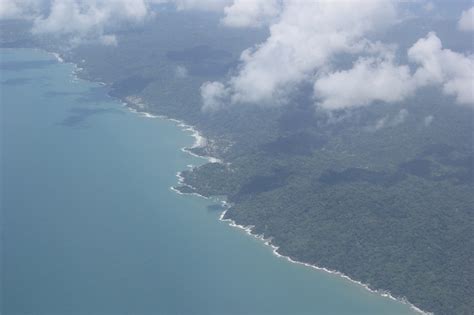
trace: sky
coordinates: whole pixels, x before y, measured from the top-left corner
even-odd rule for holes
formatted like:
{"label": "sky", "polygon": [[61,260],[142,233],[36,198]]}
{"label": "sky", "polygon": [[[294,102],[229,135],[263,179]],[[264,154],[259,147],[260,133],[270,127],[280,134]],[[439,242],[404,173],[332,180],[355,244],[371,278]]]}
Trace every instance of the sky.
{"label": "sky", "polygon": [[[0,0],[0,19],[22,18],[32,21],[32,33],[38,36],[49,34],[56,36],[67,36],[74,45],[95,41],[108,45],[117,45],[119,40],[113,31],[117,25],[146,23],[147,19],[160,18],[156,13],[157,4],[172,4],[178,10],[192,10],[213,11],[221,15],[220,23],[225,27],[247,29],[266,28],[269,35],[264,41],[246,49],[241,54],[239,64],[231,75],[220,81],[206,82],[201,86],[203,111],[214,111],[229,106],[278,106],[286,103],[302,84],[311,86],[314,105],[323,110],[342,110],[370,105],[374,103],[399,103],[411,97],[424,87],[438,87],[445,95],[453,97],[454,106],[474,106],[473,86],[474,82],[474,56],[472,51],[457,52],[445,47],[442,38],[432,30],[427,29],[424,35],[413,42],[408,49],[401,50],[398,43],[383,35],[418,14],[430,16],[434,19],[440,18],[445,10],[442,1],[414,0],[218,0]],[[469,0],[453,6],[457,33],[474,35],[474,8]],[[353,62],[349,67],[339,68],[337,60],[340,56],[348,56]]]}

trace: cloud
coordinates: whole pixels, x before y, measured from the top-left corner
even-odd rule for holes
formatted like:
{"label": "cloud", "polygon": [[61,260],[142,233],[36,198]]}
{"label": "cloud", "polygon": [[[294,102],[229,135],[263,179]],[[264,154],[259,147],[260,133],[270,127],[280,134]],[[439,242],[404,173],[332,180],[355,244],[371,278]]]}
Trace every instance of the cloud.
{"label": "cloud", "polygon": [[0,20],[7,19],[16,19],[20,18],[25,19],[31,18],[37,14],[40,6],[40,1],[36,0],[0,0]]}
{"label": "cloud", "polygon": [[58,37],[68,36],[70,44],[76,45],[83,42],[94,41],[109,45],[118,45],[117,37],[110,32],[122,24],[139,23],[153,15],[152,4],[173,3],[178,10],[188,10],[193,9],[222,11],[227,6],[232,4],[233,0],[0,0],[0,19],[33,19],[32,33],[36,35],[50,35]]}
{"label": "cloud", "polygon": [[75,38],[97,38],[106,44],[116,44],[116,38],[106,34],[107,28],[112,26],[121,22],[138,22],[144,19],[148,14],[148,10],[147,3],[143,0],[117,0],[113,1],[101,0],[54,0],[50,6],[49,14],[46,16],[40,16],[35,19],[32,31],[35,34],[71,35]]}
{"label": "cloud", "polygon": [[[330,110],[364,106],[377,102],[393,103],[402,101],[411,96],[420,88],[426,86],[440,85],[445,94],[454,96],[458,104],[473,104],[473,56],[463,55],[444,48],[435,33],[430,33],[413,45],[408,52],[409,64],[401,65],[396,62],[395,51],[390,45],[369,40],[370,35],[382,31],[398,22],[399,1],[384,0],[334,1],[327,0],[315,1],[270,0],[266,1],[235,0],[233,4],[224,9],[225,15],[222,20],[223,25],[235,27],[257,27],[269,23],[269,37],[263,42],[242,52],[239,65],[234,75],[223,82],[214,82],[219,89],[202,89],[206,94],[203,98],[205,108],[220,108],[225,104],[230,105],[242,104],[275,105],[286,103],[289,95],[303,83],[312,83],[317,106]],[[335,70],[335,60],[342,55],[359,56],[351,69]],[[472,21],[472,10],[463,13],[463,17]],[[428,6],[430,10],[434,9],[432,2],[422,1],[420,5]],[[214,99],[211,94],[213,90],[217,95]],[[215,104],[219,99],[223,104]],[[208,107],[209,99],[213,105]]]}
{"label": "cloud", "polygon": [[152,14],[150,7],[150,3],[155,3],[160,0],[116,0],[112,1],[104,0],[0,0],[0,19],[29,19],[33,20],[32,33],[36,35],[69,36],[71,43],[79,43],[83,41],[95,40],[103,43],[107,45],[117,45],[117,39],[114,35],[107,33],[112,29],[122,23],[139,23]]}
{"label": "cloud", "polygon": [[215,11],[221,11],[228,5],[232,4],[233,0],[169,0],[166,2],[174,2],[178,10],[194,10]]}
{"label": "cloud", "polygon": [[225,15],[221,20],[224,25],[231,27],[259,27],[268,23],[279,15],[281,11],[282,1],[280,0],[254,0],[250,1],[246,0],[234,0],[233,4],[224,8]]}
{"label": "cloud", "polygon": [[458,22],[458,29],[462,30],[463,31],[474,31],[474,7],[471,7],[470,9],[463,11],[460,18]]}
{"label": "cloud", "polygon": [[369,105],[375,101],[392,102],[400,101],[414,93],[416,87],[413,83],[409,67],[404,65],[400,66],[394,64],[392,59],[360,58],[350,70],[338,71],[323,76],[316,80],[314,87],[314,91],[315,97],[322,100],[318,103],[320,107],[331,110]]}
{"label": "cloud", "polygon": [[262,43],[244,51],[240,57],[241,64],[237,74],[229,79],[225,84],[226,88],[229,92],[229,102],[234,104],[251,103],[256,103],[260,104],[284,102],[286,96],[301,83],[312,78],[316,72],[325,67],[335,55],[343,53],[357,53],[368,47],[365,36],[369,33],[382,29],[396,21],[396,8],[393,1],[380,0],[340,1],[322,0],[320,1],[284,1],[277,19],[269,28],[270,36]]}
{"label": "cloud", "polygon": [[429,86],[441,86],[444,94],[454,96],[458,104],[474,105],[474,59],[472,55],[468,56],[442,48],[442,43],[435,33],[430,32],[425,38],[419,39],[408,51],[408,58],[415,66],[416,71],[412,74],[408,65],[396,65],[391,56],[382,54],[380,58],[360,58],[351,69],[329,73],[318,78],[314,85],[314,92],[320,107],[330,110],[364,106],[377,101],[389,103],[399,102],[414,94],[418,88]]}
{"label": "cloud", "polygon": [[457,103],[474,106],[474,55],[464,55],[448,49],[443,49],[441,41],[432,31],[426,37],[419,40],[408,50],[408,56],[411,61],[420,65],[413,76],[418,86],[441,85],[444,93],[455,97]]}
{"label": "cloud", "polygon": [[[384,43],[374,42],[367,38],[398,22],[399,0],[311,1],[283,0],[52,0],[0,0],[0,18],[24,18],[33,20],[33,34],[66,37],[74,45],[89,41],[95,41],[107,45],[117,45],[118,39],[112,32],[122,24],[139,23],[154,15],[152,3],[174,3],[178,10],[198,9],[219,11],[223,13],[222,24],[231,27],[260,27],[268,24],[270,34],[265,41],[242,52],[239,65],[232,76],[223,82],[206,82],[201,88],[204,110],[220,108],[224,105],[241,104],[277,105],[286,103],[293,92],[304,84],[312,84],[316,104],[325,109],[333,110],[368,105],[374,102],[399,102],[414,94],[419,87],[440,85],[444,94],[454,96],[458,104],[474,105],[473,86],[474,61],[472,55],[460,54],[444,48],[436,34],[431,33],[416,42],[408,51],[409,65],[400,65],[396,61],[394,48]],[[462,13],[458,28],[465,30],[472,30],[474,7]],[[335,61],[341,56],[357,58],[351,69],[338,70]],[[186,72],[178,71],[177,76],[183,76]],[[425,4],[432,2],[420,1]]]}
{"label": "cloud", "polygon": [[202,106],[203,111],[210,111],[220,109],[223,104],[224,100],[228,98],[229,94],[229,90],[225,86],[225,85],[219,82],[208,82],[210,81],[204,83],[201,87],[201,94],[203,102],[203,108]]}

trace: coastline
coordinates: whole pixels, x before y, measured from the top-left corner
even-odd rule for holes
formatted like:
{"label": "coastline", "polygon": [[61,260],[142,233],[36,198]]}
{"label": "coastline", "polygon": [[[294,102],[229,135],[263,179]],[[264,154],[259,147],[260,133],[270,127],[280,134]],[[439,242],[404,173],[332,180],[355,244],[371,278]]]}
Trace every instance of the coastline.
{"label": "coastline", "polygon": [[[265,238],[263,234],[257,234],[253,232],[254,225],[245,226],[237,224],[233,219],[225,218],[226,213],[228,209],[225,209],[221,214],[219,218],[220,221],[227,222],[229,226],[240,229],[250,236],[254,237],[263,242],[264,245],[271,247],[273,254],[278,257],[287,260],[288,262],[300,265],[341,277],[353,283],[361,286],[370,292],[381,296],[407,305],[416,312],[423,315],[434,315],[433,313],[424,311],[408,301],[406,298],[400,298],[394,297],[388,290],[379,290],[370,288],[369,284],[358,281],[351,278],[347,275],[336,270],[333,270],[296,260],[288,256],[283,255],[278,252],[279,247],[273,244],[272,243],[272,237]],[[225,201],[221,201],[224,207],[230,207]],[[199,195],[202,197],[207,198],[206,197]]]}
{"label": "coastline", "polygon": [[[220,215],[219,220],[227,223],[231,227],[239,229],[243,231],[248,235],[262,241],[264,245],[269,246],[276,257],[286,259],[288,262],[300,265],[341,277],[353,283],[361,286],[368,291],[389,299],[395,301],[408,305],[414,311],[423,315],[434,315],[433,313],[424,311],[408,301],[408,299],[395,297],[387,290],[382,290],[372,289],[370,285],[353,279],[347,275],[337,270],[333,270],[296,260],[289,256],[282,255],[278,251],[280,248],[272,243],[272,237],[265,238],[263,234],[258,234],[253,232],[254,225],[245,226],[238,224],[233,219],[224,217],[231,206],[227,201],[214,197],[208,197],[195,192],[189,193],[181,192],[171,185],[170,189],[180,195],[188,195],[195,196],[209,200],[220,202],[224,209]],[[158,118],[172,121],[178,123],[177,127],[181,127],[183,131],[192,131],[191,136],[195,137],[195,142],[191,148],[197,148],[205,145],[206,139],[192,126],[190,126],[181,121],[163,116],[156,116],[145,112],[141,112],[131,109],[133,112],[140,113],[145,117],[150,118]],[[193,156],[207,160],[210,163],[225,163],[219,159],[207,156],[202,156],[188,150],[190,148],[183,147],[181,150]],[[196,190],[196,188],[184,182],[184,178],[179,170],[176,175],[178,180],[178,184],[186,186]]]}
{"label": "coastline", "polygon": [[[180,195],[192,195],[209,200],[220,202],[224,209],[220,215],[219,220],[227,223],[230,227],[234,227],[259,240],[265,245],[271,247],[273,254],[278,257],[286,259],[288,262],[300,265],[341,277],[353,283],[361,286],[370,292],[395,301],[400,302],[408,306],[414,311],[423,315],[434,315],[433,313],[424,311],[413,304],[403,297],[395,297],[387,290],[382,290],[372,289],[370,285],[353,279],[347,275],[336,270],[332,270],[293,259],[292,257],[283,255],[278,252],[279,247],[273,244],[271,237],[265,238],[263,234],[257,234],[253,232],[254,225],[245,226],[237,224],[233,219],[225,217],[228,210],[231,206],[228,202],[217,197],[207,197],[195,192],[190,193],[182,192],[171,186],[169,189]],[[209,163],[225,163],[221,159],[210,156],[197,154],[191,150],[195,148],[201,148],[206,147],[208,140],[193,126],[187,124],[180,120],[163,115],[155,115],[145,111],[146,106],[141,98],[133,96],[124,99],[108,95],[113,98],[121,102],[123,106],[133,113],[145,118],[156,118],[173,122],[183,131],[189,133],[195,140],[191,147],[183,147],[181,150],[191,155],[205,160]],[[107,83],[87,78],[80,78],[80,71],[84,70],[74,62],[64,60],[60,53],[52,52],[38,48],[33,48],[43,51],[51,55],[60,63],[65,63],[73,65],[72,75],[74,80],[80,79],[96,83],[107,87]],[[195,189],[195,188],[185,183],[180,171],[176,175],[178,183],[189,187]]]}

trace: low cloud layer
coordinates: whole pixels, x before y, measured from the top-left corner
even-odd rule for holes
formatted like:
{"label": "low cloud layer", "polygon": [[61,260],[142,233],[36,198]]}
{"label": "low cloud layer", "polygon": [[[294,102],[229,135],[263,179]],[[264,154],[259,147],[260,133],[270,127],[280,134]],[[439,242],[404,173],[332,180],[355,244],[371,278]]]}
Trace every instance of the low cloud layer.
{"label": "low cloud layer", "polygon": [[[461,54],[445,48],[436,34],[432,32],[420,39],[406,52],[397,51],[395,43],[381,43],[373,39],[386,30],[400,22],[403,2],[396,0],[364,0],[344,1],[322,0],[309,1],[287,0],[60,0],[0,0],[0,19],[21,18],[33,20],[33,33],[39,35],[66,36],[73,45],[95,40],[107,45],[116,45],[118,41],[113,32],[121,24],[127,25],[141,23],[154,15],[154,4],[174,4],[177,10],[199,10],[222,12],[221,24],[228,27],[245,28],[268,27],[269,35],[266,40],[242,52],[239,65],[232,76],[221,82],[206,82],[201,88],[203,110],[212,110],[227,106],[248,104],[255,105],[273,106],[285,103],[301,85],[312,85],[315,105],[330,110],[364,106],[377,102],[400,102],[413,95],[420,88],[427,86],[440,86],[444,94],[454,97],[457,103],[473,106],[473,55]],[[474,7],[463,11],[457,24],[459,31],[474,31]],[[335,61],[342,56],[347,60],[356,60],[349,68],[340,69]],[[436,7],[428,0],[414,0],[423,10],[433,11]],[[397,54],[406,54],[409,64],[398,64]]]}
{"label": "low cloud layer", "polygon": [[[207,82],[202,88],[203,110],[210,110],[226,106],[247,104],[274,105],[285,103],[294,90],[303,83],[313,83],[315,105],[330,110],[369,105],[375,102],[399,102],[413,95],[421,86],[440,85],[445,94],[453,96],[458,104],[474,105],[472,87],[473,81],[473,55],[463,55],[442,47],[440,39],[433,32],[417,41],[407,53],[410,64],[404,65],[397,64],[392,43],[373,42],[368,39],[375,33],[380,32],[399,22],[400,1],[386,0],[332,1],[326,0],[312,1],[266,1],[268,8],[264,11],[257,0],[251,5],[245,5],[245,1],[235,1],[233,6],[227,7],[222,21],[226,26],[243,27],[256,27],[269,23],[270,35],[264,42],[244,51],[240,58],[241,63],[237,73],[224,82]],[[343,70],[337,70],[334,62],[340,55],[359,56],[351,68]],[[461,20],[466,19],[472,20],[470,10],[465,12],[459,23],[462,29],[469,28]],[[239,2],[244,3],[238,11]]]}
{"label": "low cloud layer", "polygon": [[38,14],[41,5],[41,1],[37,0],[0,0],[0,19],[10,19],[21,18],[25,19],[28,18],[32,18]]}
{"label": "low cloud layer", "polygon": [[205,82],[201,87],[201,94],[203,101],[203,111],[210,111],[220,109],[224,105],[225,105],[228,100],[230,92],[228,88],[226,88],[224,84],[220,82]]}
{"label": "low cloud layer", "polygon": [[76,45],[84,42],[97,41],[107,45],[117,45],[117,39],[112,30],[122,23],[127,24],[140,23],[147,18],[154,16],[153,4],[173,4],[177,10],[192,10],[225,12],[222,22],[226,25],[234,27],[255,25],[254,26],[262,25],[267,17],[276,14],[276,0],[140,0],[0,0],[0,19],[27,19],[33,21],[32,33],[40,35],[67,36],[72,44]]}
{"label": "low cloud layer", "polygon": [[233,0],[112,0],[0,0],[0,19],[28,19],[33,21],[32,33],[38,35],[67,36],[72,44],[78,44],[91,41],[98,41],[106,45],[117,45],[117,39],[112,31],[122,24],[130,25],[143,22],[147,18],[154,16],[153,5],[158,4],[170,3],[175,5],[177,10],[191,10],[222,11],[227,6],[232,5]]}
{"label": "low cloud layer", "polygon": [[158,0],[155,2],[168,3],[175,3],[177,10],[196,10],[211,11],[215,11],[219,12],[223,10],[227,6],[232,4],[233,0],[162,0]]}
{"label": "low cloud layer", "polygon": [[151,15],[150,5],[161,0],[116,0],[112,1],[104,0],[0,0],[0,19],[28,19],[33,21],[32,33],[38,35],[67,36],[74,45],[86,41],[99,41],[107,45],[114,45],[118,42],[113,34],[108,32],[121,23],[139,23]]}
{"label": "low cloud layer", "polygon": [[318,105],[326,109],[338,109],[368,105],[376,101],[392,103],[401,101],[414,94],[417,89],[428,86],[441,86],[444,94],[454,96],[457,103],[474,106],[473,86],[474,82],[474,55],[464,55],[447,49],[443,49],[441,41],[435,33],[429,33],[426,37],[418,40],[407,52],[409,61],[415,66],[416,71],[412,73],[407,65],[399,65],[394,62],[392,57],[383,57],[382,59],[366,58],[359,59],[352,69],[334,72],[323,76],[317,79],[314,85],[315,97],[320,100]]}
{"label": "low cloud layer", "polygon": [[144,0],[117,0],[113,1],[99,0],[78,1],[72,0],[56,0],[51,3],[50,11],[48,15],[35,18],[32,31],[36,34],[53,34],[70,35],[77,40],[81,39],[96,38],[108,45],[115,45],[117,41],[114,35],[106,33],[107,28],[115,24],[123,22],[140,22],[149,14],[147,4]]}
{"label": "low cloud layer", "polygon": [[235,0],[232,5],[226,7],[224,10],[225,15],[222,19],[222,23],[227,26],[234,27],[260,27],[269,23],[275,19],[280,14],[282,6],[282,0],[254,0],[250,1],[246,0]]}
{"label": "low cloud layer", "polygon": [[369,58],[362,58],[357,61],[352,69],[343,71],[334,72],[323,76],[316,80],[314,87],[314,91],[315,97],[321,100],[319,104],[322,108],[329,109],[340,109],[349,107],[364,106],[368,105],[375,101],[394,102],[400,101],[414,93],[416,87],[413,85],[409,67],[407,66],[398,66],[393,62],[392,58],[385,59]]}
{"label": "low cloud layer", "polygon": [[418,86],[437,85],[442,86],[444,94],[454,96],[459,104],[474,106],[474,55],[464,55],[448,49],[443,49],[441,41],[434,33],[429,33],[426,37],[419,40],[409,49],[408,56],[411,61],[420,65],[417,69],[413,76],[415,82]]}
{"label": "low cloud layer", "polygon": [[[271,103],[283,101],[285,97],[300,83],[311,78],[317,70],[325,67],[330,59],[337,53],[357,53],[363,50],[368,46],[364,35],[377,29],[381,29],[395,22],[396,12],[393,2],[386,0],[364,0],[363,4],[346,1],[337,2],[326,0],[324,1],[285,1],[282,8],[277,21],[270,26],[270,35],[265,42],[243,52],[241,56],[241,67],[239,73],[231,78],[226,82],[225,87],[230,97],[229,102],[234,104],[243,103]],[[211,108],[212,98],[208,98],[203,95],[204,103],[206,108]],[[215,91],[221,95],[224,91]],[[227,15],[224,20],[228,19]]]}

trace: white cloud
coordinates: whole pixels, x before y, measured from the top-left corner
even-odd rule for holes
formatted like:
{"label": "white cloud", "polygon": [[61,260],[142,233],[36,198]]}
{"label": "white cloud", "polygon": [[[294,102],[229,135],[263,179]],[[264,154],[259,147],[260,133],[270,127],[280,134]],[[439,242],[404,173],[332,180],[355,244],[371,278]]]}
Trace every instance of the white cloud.
{"label": "white cloud", "polygon": [[15,19],[22,18],[26,19],[30,18],[34,16],[38,13],[40,2],[37,0],[0,0],[0,20],[5,19]]}
{"label": "white cloud", "polygon": [[[167,3],[175,3],[177,10],[186,10],[190,9],[222,11],[226,6],[231,5],[233,0],[0,0],[0,19],[23,19],[28,18],[34,20],[32,32],[37,35],[49,34],[55,36],[69,36],[70,44],[79,44],[85,41],[96,41],[108,45],[117,45],[117,37],[108,33],[122,23],[138,23],[153,15],[150,4]],[[38,9],[42,6],[46,9],[42,12]]]}
{"label": "white cloud", "polygon": [[259,27],[267,23],[278,16],[280,14],[282,2],[281,0],[234,0],[233,4],[224,9],[225,15],[221,20],[224,25],[231,27]]}
{"label": "white cloud", "polygon": [[117,38],[112,34],[108,34],[108,31],[121,23],[139,23],[152,14],[149,5],[159,0],[115,0],[111,1],[107,0],[0,0],[0,19],[31,19],[34,21],[32,31],[34,34],[39,35],[49,34],[55,36],[61,36],[65,35],[70,36],[70,43],[79,43],[85,40],[94,40],[109,45],[117,45]]}
{"label": "white cloud", "polygon": [[409,66],[399,66],[393,63],[392,59],[361,58],[355,63],[354,67],[349,70],[334,72],[317,79],[314,85],[314,89],[315,97],[321,100],[318,106],[330,110],[369,105],[374,101],[393,102],[401,101],[408,96],[413,94],[416,88],[412,81]]}
{"label": "white cloud", "polygon": [[[319,106],[328,109],[338,109],[366,105],[376,102],[398,102],[410,96],[420,87],[439,85],[445,94],[455,96],[457,103],[473,105],[474,55],[465,55],[443,48],[440,39],[433,33],[415,43],[408,51],[409,60],[417,69],[412,74],[408,66],[395,63],[393,47],[383,43],[368,41],[368,36],[397,22],[398,0],[365,0],[343,1],[324,0],[314,1],[282,0],[68,0],[0,0],[0,18],[33,18],[33,34],[67,35],[72,43],[78,44],[84,41],[96,41],[108,45],[117,45],[118,39],[111,31],[121,24],[139,23],[153,14],[150,3],[174,3],[179,10],[194,9],[222,11],[224,15],[221,21],[225,25],[233,27],[257,27],[269,24],[269,36],[265,41],[242,52],[236,74],[224,82],[206,82],[201,89],[205,109],[218,108],[224,104],[276,104],[285,103],[291,93],[303,83],[313,83],[315,97]],[[360,55],[350,70],[334,71],[334,59],[343,54]],[[472,30],[474,7],[463,12],[459,25],[460,29]],[[177,76],[184,76],[185,72],[177,70]],[[40,11],[41,4],[46,6],[46,10]]]}
{"label": "white cloud", "polygon": [[414,78],[418,86],[437,85],[441,85],[445,94],[454,96],[458,104],[474,105],[474,55],[465,55],[443,48],[440,40],[435,33],[431,32],[426,37],[419,40],[409,49],[408,56],[411,61],[421,65],[414,74]]}
{"label": "white cloud", "polygon": [[210,111],[219,109],[223,104],[224,100],[229,97],[229,90],[222,83],[218,82],[205,82],[201,87],[201,93],[203,104],[202,110],[206,111]]}
{"label": "white cloud", "polygon": [[232,4],[232,0],[170,0],[167,2],[174,2],[178,10],[195,10],[216,11],[221,11],[228,5]]}
{"label": "white cloud", "polygon": [[[408,65],[399,65],[394,60],[393,47],[382,43],[373,43],[367,39],[369,34],[383,29],[397,22],[398,0],[384,0],[333,1],[329,0],[313,1],[276,0],[260,1],[235,0],[233,5],[225,7],[225,17],[221,20],[225,25],[237,27],[255,27],[273,21],[269,28],[270,35],[264,42],[244,51],[240,58],[241,63],[236,74],[223,83],[219,83],[220,89],[213,89],[218,94],[216,98],[211,98],[211,89],[201,89],[207,93],[203,99],[212,99],[214,109],[216,100],[229,104],[277,104],[284,103],[293,90],[303,83],[312,82],[318,105],[326,109],[339,109],[357,106],[365,106],[377,101],[390,103],[402,101],[416,92],[418,88],[430,85],[441,85],[444,93],[455,97],[458,104],[473,104],[473,58],[443,48],[438,37],[433,33],[415,43],[408,53],[409,61],[417,68],[413,74]],[[361,54],[350,70],[333,71],[333,60],[341,54]],[[433,11],[432,1],[421,1],[425,8]],[[463,18],[472,21],[472,9],[463,13]]]}
{"label": "white cloud", "polygon": [[426,37],[418,40],[408,51],[408,59],[416,65],[416,71],[412,73],[407,65],[396,65],[388,54],[381,53],[382,58],[360,58],[351,69],[333,72],[320,77],[316,81],[314,85],[315,97],[319,100],[318,105],[323,108],[331,110],[368,105],[376,101],[380,101],[390,103],[399,102],[414,94],[420,87],[441,85],[444,94],[454,96],[458,104],[474,105],[474,59],[472,55],[467,56],[442,48],[442,43],[435,33],[429,33]]}
{"label": "white cloud", "polygon": [[45,16],[41,16],[35,19],[35,23],[32,31],[39,34],[45,33],[80,34],[85,35],[89,33],[97,33],[102,34],[107,26],[124,21],[138,22],[146,17],[148,13],[147,3],[143,0],[116,0],[112,1],[102,0],[55,0],[51,3],[49,15]]}
{"label": "white cloud", "polygon": [[241,56],[241,66],[238,73],[225,84],[230,96],[229,103],[272,103],[284,101],[285,97],[295,86],[313,77],[316,72],[325,67],[330,60],[338,53],[356,53],[368,47],[365,37],[368,33],[381,29],[395,22],[396,16],[396,9],[393,1],[383,0],[337,1],[326,0],[316,1],[294,1],[288,0],[283,2],[282,10],[276,22],[270,26],[270,36],[262,43],[243,52]]}
{"label": "white cloud", "polygon": [[458,28],[463,31],[474,31],[474,7],[471,7],[470,9],[463,11],[460,18],[458,22]]}

